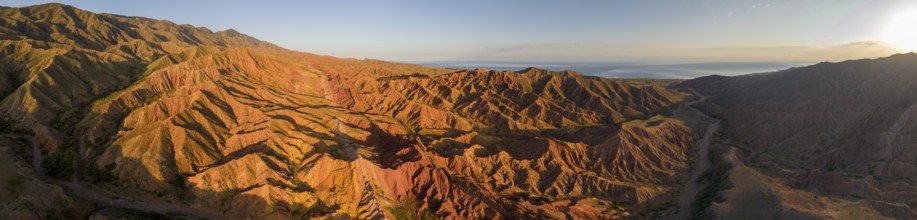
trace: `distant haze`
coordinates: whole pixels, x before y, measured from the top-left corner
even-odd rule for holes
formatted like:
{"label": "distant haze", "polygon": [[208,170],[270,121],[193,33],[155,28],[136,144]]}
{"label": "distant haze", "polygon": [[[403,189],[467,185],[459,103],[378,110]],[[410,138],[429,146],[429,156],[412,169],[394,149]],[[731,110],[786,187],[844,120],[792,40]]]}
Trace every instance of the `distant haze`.
{"label": "distant haze", "polygon": [[[882,57],[905,51],[889,44],[889,39],[901,39],[901,36],[884,36],[883,31],[893,18],[904,11],[917,10],[917,0],[772,0],[700,1],[677,0],[667,1],[609,1],[587,0],[565,1],[533,0],[475,0],[453,1],[401,0],[306,1],[292,0],[258,1],[227,0],[215,1],[162,0],[152,1],[94,0],[60,0],[56,1],[96,12],[148,17],[207,27],[216,31],[230,28],[289,49],[332,56],[408,62],[449,60],[455,61],[596,62],[682,63],[731,62],[813,62]],[[16,7],[51,2],[47,0],[2,0],[0,5]]]}
{"label": "distant haze", "polygon": [[807,65],[811,63],[767,62],[761,62],[701,63],[671,64],[612,63],[561,63],[557,62],[551,63],[525,62],[485,62],[420,62],[419,64],[429,66],[472,69],[477,68],[515,71],[530,67],[536,67],[551,70],[573,70],[588,75],[612,78],[648,78],[671,79],[687,79],[711,75],[721,75],[728,76],[755,73],[771,72]]}

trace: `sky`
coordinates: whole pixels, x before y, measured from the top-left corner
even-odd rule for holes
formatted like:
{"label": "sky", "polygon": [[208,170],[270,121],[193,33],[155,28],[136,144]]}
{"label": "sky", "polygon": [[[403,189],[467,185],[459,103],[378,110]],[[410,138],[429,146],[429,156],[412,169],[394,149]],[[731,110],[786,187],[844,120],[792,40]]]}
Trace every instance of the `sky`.
{"label": "sky", "polygon": [[[230,28],[289,49],[338,57],[367,58],[407,62],[459,61],[596,62],[682,63],[703,62],[811,62],[880,57],[917,48],[907,48],[887,42],[902,36],[889,37],[888,25],[903,13],[917,10],[917,0],[713,0],[603,1],[480,0],[444,1],[402,0],[295,1],[179,0],[135,1],[113,0],[77,0],[71,1],[55,1],[95,12],[147,17],[206,27],[216,31]],[[44,3],[48,1],[0,0],[0,5],[15,7]]]}

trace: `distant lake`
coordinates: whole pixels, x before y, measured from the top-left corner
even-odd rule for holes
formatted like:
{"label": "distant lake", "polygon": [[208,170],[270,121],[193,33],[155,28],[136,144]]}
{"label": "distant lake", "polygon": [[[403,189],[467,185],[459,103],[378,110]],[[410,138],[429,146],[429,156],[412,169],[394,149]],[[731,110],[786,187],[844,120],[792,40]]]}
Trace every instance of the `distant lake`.
{"label": "distant lake", "polygon": [[809,65],[811,63],[788,63],[766,62],[739,62],[705,63],[667,64],[621,63],[537,63],[515,62],[420,62],[417,64],[428,66],[473,69],[478,68],[494,70],[506,70],[515,71],[530,67],[535,67],[550,70],[572,70],[587,75],[615,78],[646,78],[669,79],[688,79],[711,75],[722,75],[727,76],[778,71],[794,67]]}

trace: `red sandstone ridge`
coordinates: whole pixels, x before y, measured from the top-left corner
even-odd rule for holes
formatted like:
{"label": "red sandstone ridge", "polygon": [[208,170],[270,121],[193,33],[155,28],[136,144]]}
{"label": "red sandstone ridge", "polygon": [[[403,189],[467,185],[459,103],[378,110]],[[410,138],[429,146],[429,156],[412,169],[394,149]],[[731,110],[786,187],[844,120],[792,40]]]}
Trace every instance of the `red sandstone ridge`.
{"label": "red sandstone ridge", "polygon": [[[0,9],[0,95],[0,109],[8,135],[2,137],[9,153],[25,164],[37,161],[34,169],[49,176],[46,182],[81,181],[90,187],[60,196],[67,201],[85,200],[92,192],[145,202],[91,213],[92,206],[64,205],[41,211],[62,216],[156,214],[150,207],[179,206],[182,214],[240,219],[298,219],[314,217],[492,219],[496,218],[607,219],[620,218],[666,204],[684,178],[695,133],[689,120],[677,106],[686,95],[655,85],[530,68],[519,72],[445,69],[372,60],[341,59],[286,50],[231,30],[218,32],[159,20],[92,13],[60,4]],[[9,208],[8,216],[28,218],[30,210]]]}

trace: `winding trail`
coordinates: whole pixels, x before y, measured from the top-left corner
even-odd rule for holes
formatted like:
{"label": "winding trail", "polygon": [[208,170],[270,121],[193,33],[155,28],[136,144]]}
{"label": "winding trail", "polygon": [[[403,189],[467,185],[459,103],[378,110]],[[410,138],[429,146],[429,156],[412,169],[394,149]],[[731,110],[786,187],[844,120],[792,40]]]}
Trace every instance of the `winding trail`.
{"label": "winding trail", "polygon": [[709,98],[691,89],[687,89],[699,97],[700,99],[687,103],[686,106],[701,116],[708,125],[703,137],[697,143],[697,156],[689,180],[680,191],[678,203],[679,208],[677,213],[666,219],[691,219],[691,213],[694,207],[695,202],[701,186],[698,185],[698,180],[706,171],[710,169],[711,164],[709,158],[709,149],[712,137],[718,129],[720,125],[720,120],[716,119],[705,114],[692,106],[696,104],[704,101]]}

